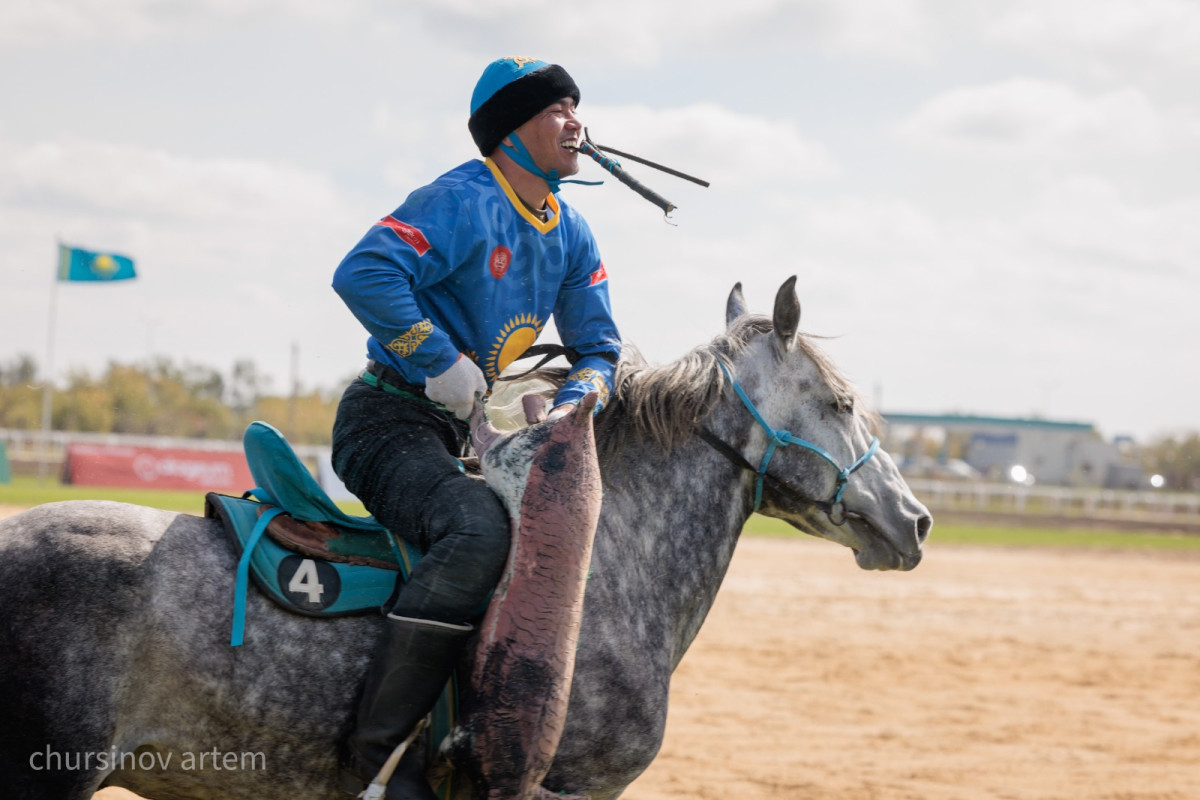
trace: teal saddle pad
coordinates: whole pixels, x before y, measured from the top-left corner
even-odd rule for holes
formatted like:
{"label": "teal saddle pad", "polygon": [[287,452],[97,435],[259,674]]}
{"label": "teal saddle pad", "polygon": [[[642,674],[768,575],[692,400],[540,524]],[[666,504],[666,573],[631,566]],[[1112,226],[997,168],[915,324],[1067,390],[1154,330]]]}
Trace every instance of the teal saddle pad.
{"label": "teal saddle pad", "polygon": [[338,616],[378,611],[393,593],[402,571],[374,566],[357,565],[327,560],[286,548],[265,533],[265,527],[282,509],[257,500],[210,493],[206,497],[205,516],[220,520],[230,535],[239,559],[238,590],[242,590],[246,578],[252,578],[256,587],[265,595],[289,611],[312,616]]}
{"label": "teal saddle pad", "polygon": [[[278,430],[262,421],[249,424],[243,442],[248,465],[257,486],[239,498],[210,492],[206,497],[205,516],[222,521],[239,557],[235,591],[234,620],[231,642],[235,647],[243,642],[245,622],[245,600],[251,578],[259,591],[287,610],[311,616],[330,617],[379,611],[395,591],[398,578],[405,580],[420,557],[418,550],[384,528],[373,517],[348,515],[335,505]],[[297,551],[266,532],[271,521],[284,513],[301,522],[321,523],[323,529],[336,532],[322,544],[327,552]]]}
{"label": "teal saddle pad", "polygon": [[[287,610],[314,617],[333,617],[365,613],[378,613],[394,594],[398,579],[406,580],[421,554],[418,549],[395,536],[371,517],[349,516],[334,504],[279,431],[263,421],[249,424],[242,443],[256,487],[240,498],[214,493],[206,494],[205,516],[222,521],[239,557],[235,589],[232,646],[243,644],[248,586],[251,578],[259,591]],[[285,513],[302,522],[322,523],[337,535],[323,543],[328,558],[287,548],[266,532],[271,521]],[[452,731],[458,704],[458,678],[452,675],[432,712],[430,734],[425,737],[426,759],[435,758],[438,744]],[[450,775],[438,787],[437,796],[444,799],[453,794],[454,775]]]}

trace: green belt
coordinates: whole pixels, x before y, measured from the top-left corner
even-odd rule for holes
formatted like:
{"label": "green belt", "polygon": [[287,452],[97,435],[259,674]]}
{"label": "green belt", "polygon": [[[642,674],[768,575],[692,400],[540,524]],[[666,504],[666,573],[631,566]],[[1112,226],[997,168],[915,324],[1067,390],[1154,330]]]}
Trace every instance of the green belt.
{"label": "green belt", "polygon": [[[369,385],[375,388],[379,388],[388,393],[431,406],[447,413],[452,413],[448,408],[427,398],[404,391],[380,379],[368,370],[364,370],[359,377]],[[467,473],[465,466],[460,458],[455,458],[459,471],[465,474]]]}
{"label": "green belt", "polygon": [[385,392],[411,400],[429,405],[438,409],[447,410],[446,407],[425,397],[402,390],[380,379],[368,370],[364,370],[360,376],[362,380],[372,387],[381,389]]}

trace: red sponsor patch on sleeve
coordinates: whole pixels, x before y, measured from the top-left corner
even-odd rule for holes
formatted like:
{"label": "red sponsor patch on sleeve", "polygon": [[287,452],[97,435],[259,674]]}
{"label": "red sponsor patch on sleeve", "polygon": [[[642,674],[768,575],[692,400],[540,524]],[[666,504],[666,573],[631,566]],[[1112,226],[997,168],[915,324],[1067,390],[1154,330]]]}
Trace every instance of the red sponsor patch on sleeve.
{"label": "red sponsor patch on sleeve", "polygon": [[590,278],[589,285],[595,285],[603,281],[606,281],[608,277],[605,267],[602,262],[599,268],[591,274]]}
{"label": "red sponsor patch on sleeve", "polygon": [[389,215],[375,224],[391,229],[402,240],[410,245],[417,252],[418,256],[422,256],[432,247],[422,232],[417,228],[401,221]]}

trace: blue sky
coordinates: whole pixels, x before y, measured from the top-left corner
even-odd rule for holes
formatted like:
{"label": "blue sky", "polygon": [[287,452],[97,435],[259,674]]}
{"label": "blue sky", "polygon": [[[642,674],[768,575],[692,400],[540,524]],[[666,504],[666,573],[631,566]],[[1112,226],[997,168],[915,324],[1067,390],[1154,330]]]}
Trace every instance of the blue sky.
{"label": "blue sky", "polygon": [[[1200,6],[1189,0],[965,0],[953,3],[912,0],[767,0],[534,5],[513,0],[304,1],[260,0],[46,0],[3,4],[0,16],[0,363],[26,352],[44,361],[56,239],[134,256],[141,277],[127,284],[59,286],[54,374],[163,355],[228,371],[237,359],[252,358],[282,392],[291,381],[294,348],[301,386],[334,387],[361,367],[364,335],[329,287],[332,269],[368,226],[398,205],[409,191],[475,154],[465,125],[471,88],[488,61],[502,55],[532,55],[564,65],[582,88],[581,115],[595,140],[709,179],[708,190],[626,163],[632,173],[680,206],[671,220],[611,179],[602,187],[566,186],[562,196],[585,212],[602,247],[622,334],[656,364],[671,360],[720,331],[728,290],[741,280],[752,307],[767,311],[781,281],[797,274],[805,330],[832,337],[824,346],[881,410],[1045,417],[1094,423],[1104,435],[1152,436],[1200,428],[1200,320]],[[602,178],[599,168],[585,163],[583,177]]]}

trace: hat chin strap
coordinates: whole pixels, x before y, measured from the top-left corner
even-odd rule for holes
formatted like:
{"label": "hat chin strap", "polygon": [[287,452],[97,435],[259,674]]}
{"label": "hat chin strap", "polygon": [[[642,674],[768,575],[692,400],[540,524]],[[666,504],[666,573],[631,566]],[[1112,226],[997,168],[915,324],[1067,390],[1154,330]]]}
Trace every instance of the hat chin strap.
{"label": "hat chin strap", "polygon": [[591,186],[602,185],[603,181],[587,181],[572,179],[558,178],[558,170],[550,170],[548,173],[537,166],[526,147],[514,131],[506,137],[514,144],[511,145],[502,140],[499,147],[517,164],[529,172],[541,178],[546,181],[552,193],[557,194],[563,183],[572,183]]}

